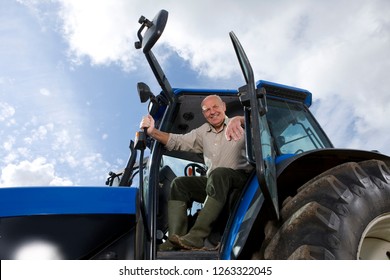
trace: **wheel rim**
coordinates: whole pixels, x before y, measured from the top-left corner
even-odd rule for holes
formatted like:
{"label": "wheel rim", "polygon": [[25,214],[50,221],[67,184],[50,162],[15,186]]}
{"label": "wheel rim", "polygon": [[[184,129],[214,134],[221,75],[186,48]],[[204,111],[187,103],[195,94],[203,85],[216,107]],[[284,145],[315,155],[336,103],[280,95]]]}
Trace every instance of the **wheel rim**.
{"label": "wheel rim", "polygon": [[390,213],[385,213],[371,221],[363,233],[359,246],[358,250],[357,259],[366,260],[390,260]]}

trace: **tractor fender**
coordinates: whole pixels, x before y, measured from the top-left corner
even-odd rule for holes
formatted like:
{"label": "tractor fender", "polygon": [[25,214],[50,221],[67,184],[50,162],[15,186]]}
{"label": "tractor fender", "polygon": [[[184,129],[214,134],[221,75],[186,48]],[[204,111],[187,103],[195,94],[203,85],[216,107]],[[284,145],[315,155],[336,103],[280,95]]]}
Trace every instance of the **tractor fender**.
{"label": "tractor fender", "polygon": [[279,159],[276,169],[277,183],[278,188],[279,202],[282,203],[286,197],[294,195],[297,189],[313,178],[327,170],[347,162],[358,162],[375,159],[390,163],[390,157],[375,151],[369,151],[349,149],[328,149],[314,150],[288,157],[288,156],[283,160]]}

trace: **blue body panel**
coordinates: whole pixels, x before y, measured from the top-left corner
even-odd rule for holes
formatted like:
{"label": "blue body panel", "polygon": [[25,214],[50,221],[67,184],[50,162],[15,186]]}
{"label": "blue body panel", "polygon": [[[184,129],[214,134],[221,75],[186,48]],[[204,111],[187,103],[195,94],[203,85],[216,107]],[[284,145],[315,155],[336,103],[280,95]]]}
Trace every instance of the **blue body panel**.
{"label": "blue body panel", "polygon": [[243,238],[246,240],[247,237],[259,210],[260,210],[262,203],[263,205],[264,198],[262,194],[256,177],[254,177],[246,189],[238,204],[238,206],[234,214],[226,240],[223,249],[222,247],[220,258],[223,260],[229,260],[233,258],[236,250],[235,247],[237,247],[237,242],[245,240],[238,240]]}
{"label": "blue body panel", "polygon": [[1,188],[0,205],[0,217],[26,216],[33,215],[62,214],[136,214],[136,199],[139,188],[127,187],[106,187],[102,186],[92,187],[88,186],[72,187],[43,187],[19,187]]}
{"label": "blue body panel", "polygon": [[303,102],[307,107],[310,107],[312,104],[312,93],[307,90],[290,86],[285,85],[267,81],[261,80],[256,83],[256,87],[259,88],[260,88],[265,85],[266,87],[267,85],[272,86],[278,88],[282,88],[296,92],[306,95],[306,97]]}
{"label": "blue body panel", "polygon": [[[224,246],[221,251],[220,259],[226,260],[235,259],[238,254],[235,248],[241,249],[240,246],[237,246],[238,241],[243,238],[246,240],[248,234],[261,207],[264,202],[264,197],[262,194],[256,177],[254,177],[250,183],[244,191],[243,195],[240,200],[237,208],[233,215],[233,217],[229,226],[230,229],[226,238]],[[289,158],[295,156],[292,154],[285,154],[287,155],[277,156],[274,163],[279,164]]]}
{"label": "blue body panel", "polygon": [[183,89],[179,88],[175,88],[174,90],[174,94],[177,95],[181,94],[184,90],[185,93],[192,93],[197,94],[201,93],[224,94],[237,94],[238,92],[237,90],[221,89],[187,89],[189,88]]}

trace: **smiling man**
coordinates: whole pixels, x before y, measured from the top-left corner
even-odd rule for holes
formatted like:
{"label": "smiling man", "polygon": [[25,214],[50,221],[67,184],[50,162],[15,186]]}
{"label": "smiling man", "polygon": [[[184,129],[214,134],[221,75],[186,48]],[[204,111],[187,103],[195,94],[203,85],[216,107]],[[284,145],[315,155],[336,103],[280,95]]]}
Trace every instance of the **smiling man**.
{"label": "smiling man", "polygon": [[[203,153],[204,161],[207,168],[207,176],[178,177],[172,182],[170,199],[168,205],[169,240],[160,246],[159,250],[192,249],[200,249],[204,247],[204,241],[210,234],[214,223],[221,213],[230,193],[235,190],[239,190],[245,185],[252,167],[247,161],[245,155],[245,143],[243,135],[244,131],[242,127],[245,119],[240,116],[229,119],[225,114],[226,105],[218,95],[209,95],[201,103],[202,112],[207,122],[186,134],[175,134],[163,132],[155,128],[153,118],[149,115],[143,118],[140,125],[142,129],[147,127],[147,134],[164,145],[169,150],[187,151],[197,153]],[[193,227],[188,230],[187,210],[194,201],[204,204]]]}

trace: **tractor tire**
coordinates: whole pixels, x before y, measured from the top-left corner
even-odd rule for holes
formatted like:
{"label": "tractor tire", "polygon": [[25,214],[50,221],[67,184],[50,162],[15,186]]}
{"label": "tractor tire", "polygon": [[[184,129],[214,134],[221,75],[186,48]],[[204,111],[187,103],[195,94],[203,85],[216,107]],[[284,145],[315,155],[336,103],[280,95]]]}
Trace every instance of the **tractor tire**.
{"label": "tractor tire", "polygon": [[360,259],[390,259],[390,169],[383,161],[369,160],[357,163],[350,162],[335,167],[314,178],[298,189],[298,193],[293,197],[287,198],[283,203],[279,222],[268,222],[265,228],[265,239],[260,256],[265,259],[347,260]]}

